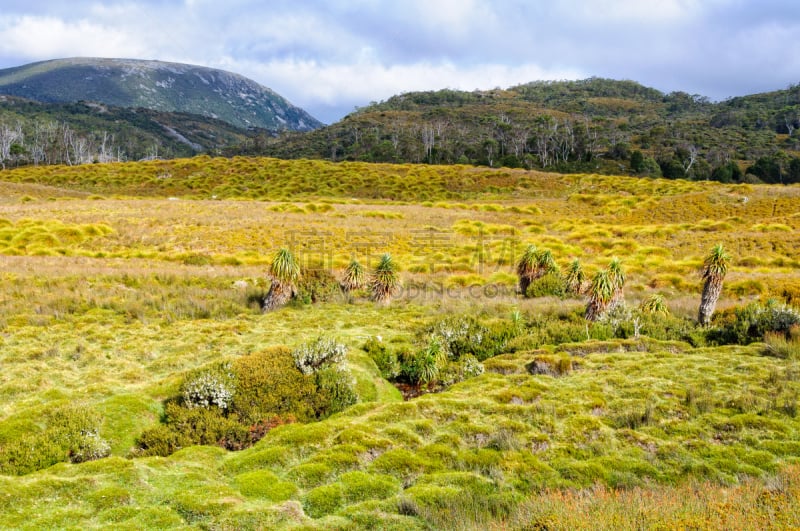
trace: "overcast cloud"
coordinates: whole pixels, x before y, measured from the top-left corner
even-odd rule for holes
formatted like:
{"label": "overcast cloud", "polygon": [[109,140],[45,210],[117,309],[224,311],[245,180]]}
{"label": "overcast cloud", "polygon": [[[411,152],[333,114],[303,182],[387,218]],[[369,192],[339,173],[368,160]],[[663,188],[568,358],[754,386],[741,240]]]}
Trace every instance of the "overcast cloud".
{"label": "overcast cloud", "polygon": [[140,58],[189,63],[235,71],[268,86],[323,121],[332,123],[357,107],[406,91],[451,88],[470,90],[509,86],[539,79],[577,79],[595,76],[634,80],[666,92],[680,90],[716,99],[783,88],[800,80],[800,3],[796,0],[402,0],[272,0],[221,0],[37,1],[3,0],[0,15],[0,69],[34,61],[75,56]]}

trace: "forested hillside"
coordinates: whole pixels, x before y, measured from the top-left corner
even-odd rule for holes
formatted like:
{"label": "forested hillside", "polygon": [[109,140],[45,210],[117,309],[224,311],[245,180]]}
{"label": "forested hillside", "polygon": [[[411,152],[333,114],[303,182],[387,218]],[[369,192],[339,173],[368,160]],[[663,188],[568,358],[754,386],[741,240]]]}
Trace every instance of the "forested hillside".
{"label": "forested hillside", "polygon": [[215,153],[223,147],[244,141],[248,132],[220,120],[184,113],[163,112],[144,109],[128,109],[86,102],[74,103],[40,103],[8,96],[0,96],[0,165],[4,168],[35,164],[60,164],[73,165],[87,163],[193,156],[198,153]]}
{"label": "forested hillside", "polygon": [[733,98],[716,104],[701,96],[678,92],[665,94],[634,82],[592,78],[580,81],[535,82],[502,90],[464,92],[452,90],[406,93],[358,110],[335,124],[306,134],[288,133],[276,139],[260,136],[226,152],[230,154],[264,154],[286,158],[322,158],[332,160],[461,164],[534,168],[565,172],[585,171],[612,174],[622,173],[730,182],[800,183],[800,145],[796,131],[800,123],[800,85],[769,93]]}

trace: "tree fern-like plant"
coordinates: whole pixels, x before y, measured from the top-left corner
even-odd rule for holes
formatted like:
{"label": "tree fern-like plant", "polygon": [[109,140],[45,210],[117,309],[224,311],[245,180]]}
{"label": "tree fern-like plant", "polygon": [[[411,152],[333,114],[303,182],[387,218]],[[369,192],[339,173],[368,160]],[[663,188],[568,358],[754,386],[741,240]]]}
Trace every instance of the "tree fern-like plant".
{"label": "tree fern-like plant", "polygon": [[517,272],[520,291],[524,297],[530,284],[534,280],[537,269],[538,257],[536,246],[532,244],[527,246],[517,265]]}
{"label": "tree fern-like plant", "polygon": [[367,284],[367,272],[359,262],[354,259],[350,263],[346,269],[340,284],[344,292],[347,293],[354,290],[362,289]]}
{"label": "tree fern-like plant", "polygon": [[372,299],[378,303],[388,304],[399,288],[400,284],[396,264],[388,253],[383,255],[373,272],[370,284]]}
{"label": "tree fern-like plant", "polygon": [[576,295],[580,295],[584,290],[585,274],[582,269],[582,266],[579,259],[575,258],[569,265],[565,278],[565,288],[568,293]]}
{"label": "tree fern-like plant", "polygon": [[596,273],[592,280],[589,290],[589,299],[585,314],[585,318],[590,321],[596,321],[602,317],[607,311],[614,296],[615,286],[611,278],[608,270],[601,270]]}
{"label": "tree fern-like plant", "polygon": [[699,323],[704,326],[709,324],[717,302],[722,290],[723,282],[727,272],[731,258],[721,244],[716,244],[712,249],[704,260],[703,267],[701,274],[704,282],[698,316]]}
{"label": "tree fern-like plant", "polygon": [[621,305],[624,301],[624,293],[623,291],[626,278],[620,258],[613,258],[608,267],[608,275],[614,289],[611,302],[611,307],[615,307]]}
{"label": "tree fern-like plant", "polygon": [[560,274],[560,269],[553,256],[551,250],[544,250],[536,254],[536,265],[534,278],[540,278],[548,274]]}
{"label": "tree fern-like plant", "polygon": [[669,315],[669,310],[666,305],[664,298],[661,294],[653,294],[643,301],[640,306],[640,310],[643,314],[650,315],[660,315],[665,317]]}
{"label": "tree fern-like plant", "polygon": [[299,264],[291,252],[285,248],[280,248],[273,259],[268,273],[271,283],[269,290],[264,300],[263,309],[267,311],[283,306],[293,297],[297,295],[297,289],[296,284],[300,277],[300,268]]}

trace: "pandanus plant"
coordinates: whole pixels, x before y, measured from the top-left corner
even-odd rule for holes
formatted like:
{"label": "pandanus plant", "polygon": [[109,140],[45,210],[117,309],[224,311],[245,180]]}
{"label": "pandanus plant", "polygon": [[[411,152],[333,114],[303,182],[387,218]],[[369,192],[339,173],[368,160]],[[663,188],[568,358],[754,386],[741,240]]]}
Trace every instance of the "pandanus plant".
{"label": "pandanus plant", "polygon": [[724,278],[726,276],[731,258],[727,253],[721,244],[717,244],[712,249],[709,254],[705,257],[701,273],[704,283],[698,315],[698,320],[700,324],[705,326],[709,324],[722,290]]}
{"label": "pandanus plant", "polygon": [[517,272],[519,279],[519,288],[523,296],[525,295],[529,286],[534,279],[537,271],[538,253],[535,245],[532,244],[527,246],[517,265]]}
{"label": "pandanus plant", "polygon": [[584,290],[585,277],[580,260],[576,258],[569,265],[565,278],[565,287],[567,292],[574,295],[580,295]]}
{"label": "pandanus plant", "polygon": [[267,294],[264,299],[263,309],[267,311],[283,306],[293,297],[297,295],[297,289],[296,284],[300,277],[300,266],[290,250],[281,247],[276,253],[270,265],[268,276],[271,280],[271,284]]}
{"label": "pandanus plant", "polygon": [[370,284],[372,299],[376,302],[388,304],[396,293],[400,286],[400,282],[397,272],[397,266],[389,254],[383,254],[372,274]]}
{"label": "pandanus plant", "polygon": [[613,299],[615,291],[615,285],[608,270],[601,270],[596,273],[591,282],[589,290],[589,299],[585,314],[585,318],[590,321],[596,321],[602,317],[608,309]]}
{"label": "pandanus plant", "polygon": [[660,294],[653,294],[641,302],[640,309],[643,314],[650,315],[659,315],[665,317],[669,315],[669,310],[665,302],[664,297]]}
{"label": "pandanus plant", "polygon": [[361,289],[367,284],[367,273],[364,268],[357,260],[353,259],[345,270],[344,275],[340,283],[342,288],[345,293],[355,290]]}
{"label": "pandanus plant", "polygon": [[613,285],[614,290],[611,302],[611,308],[617,307],[624,302],[624,295],[623,290],[626,279],[620,258],[614,257],[608,267],[608,275]]}

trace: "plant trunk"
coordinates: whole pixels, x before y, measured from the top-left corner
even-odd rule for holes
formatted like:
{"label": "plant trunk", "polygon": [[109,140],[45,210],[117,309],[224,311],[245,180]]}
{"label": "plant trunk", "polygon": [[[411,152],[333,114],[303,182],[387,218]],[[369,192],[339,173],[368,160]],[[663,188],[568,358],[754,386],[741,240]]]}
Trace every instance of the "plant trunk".
{"label": "plant trunk", "polygon": [[607,310],[609,304],[596,300],[590,300],[586,308],[585,316],[586,320],[591,321],[596,321],[600,319]]}
{"label": "plant trunk", "polygon": [[722,290],[722,281],[714,279],[707,279],[704,285],[699,309],[698,318],[699,323],[704,326],[709,325],[717,302]]}
{"label": "plant trunk", "polygon": [[269,290],[263,301],[263,311],[269,311],[284,306],[290,299],[296,295],[296,288],[292,285],[285,285],[276,280],[273,280]]}

